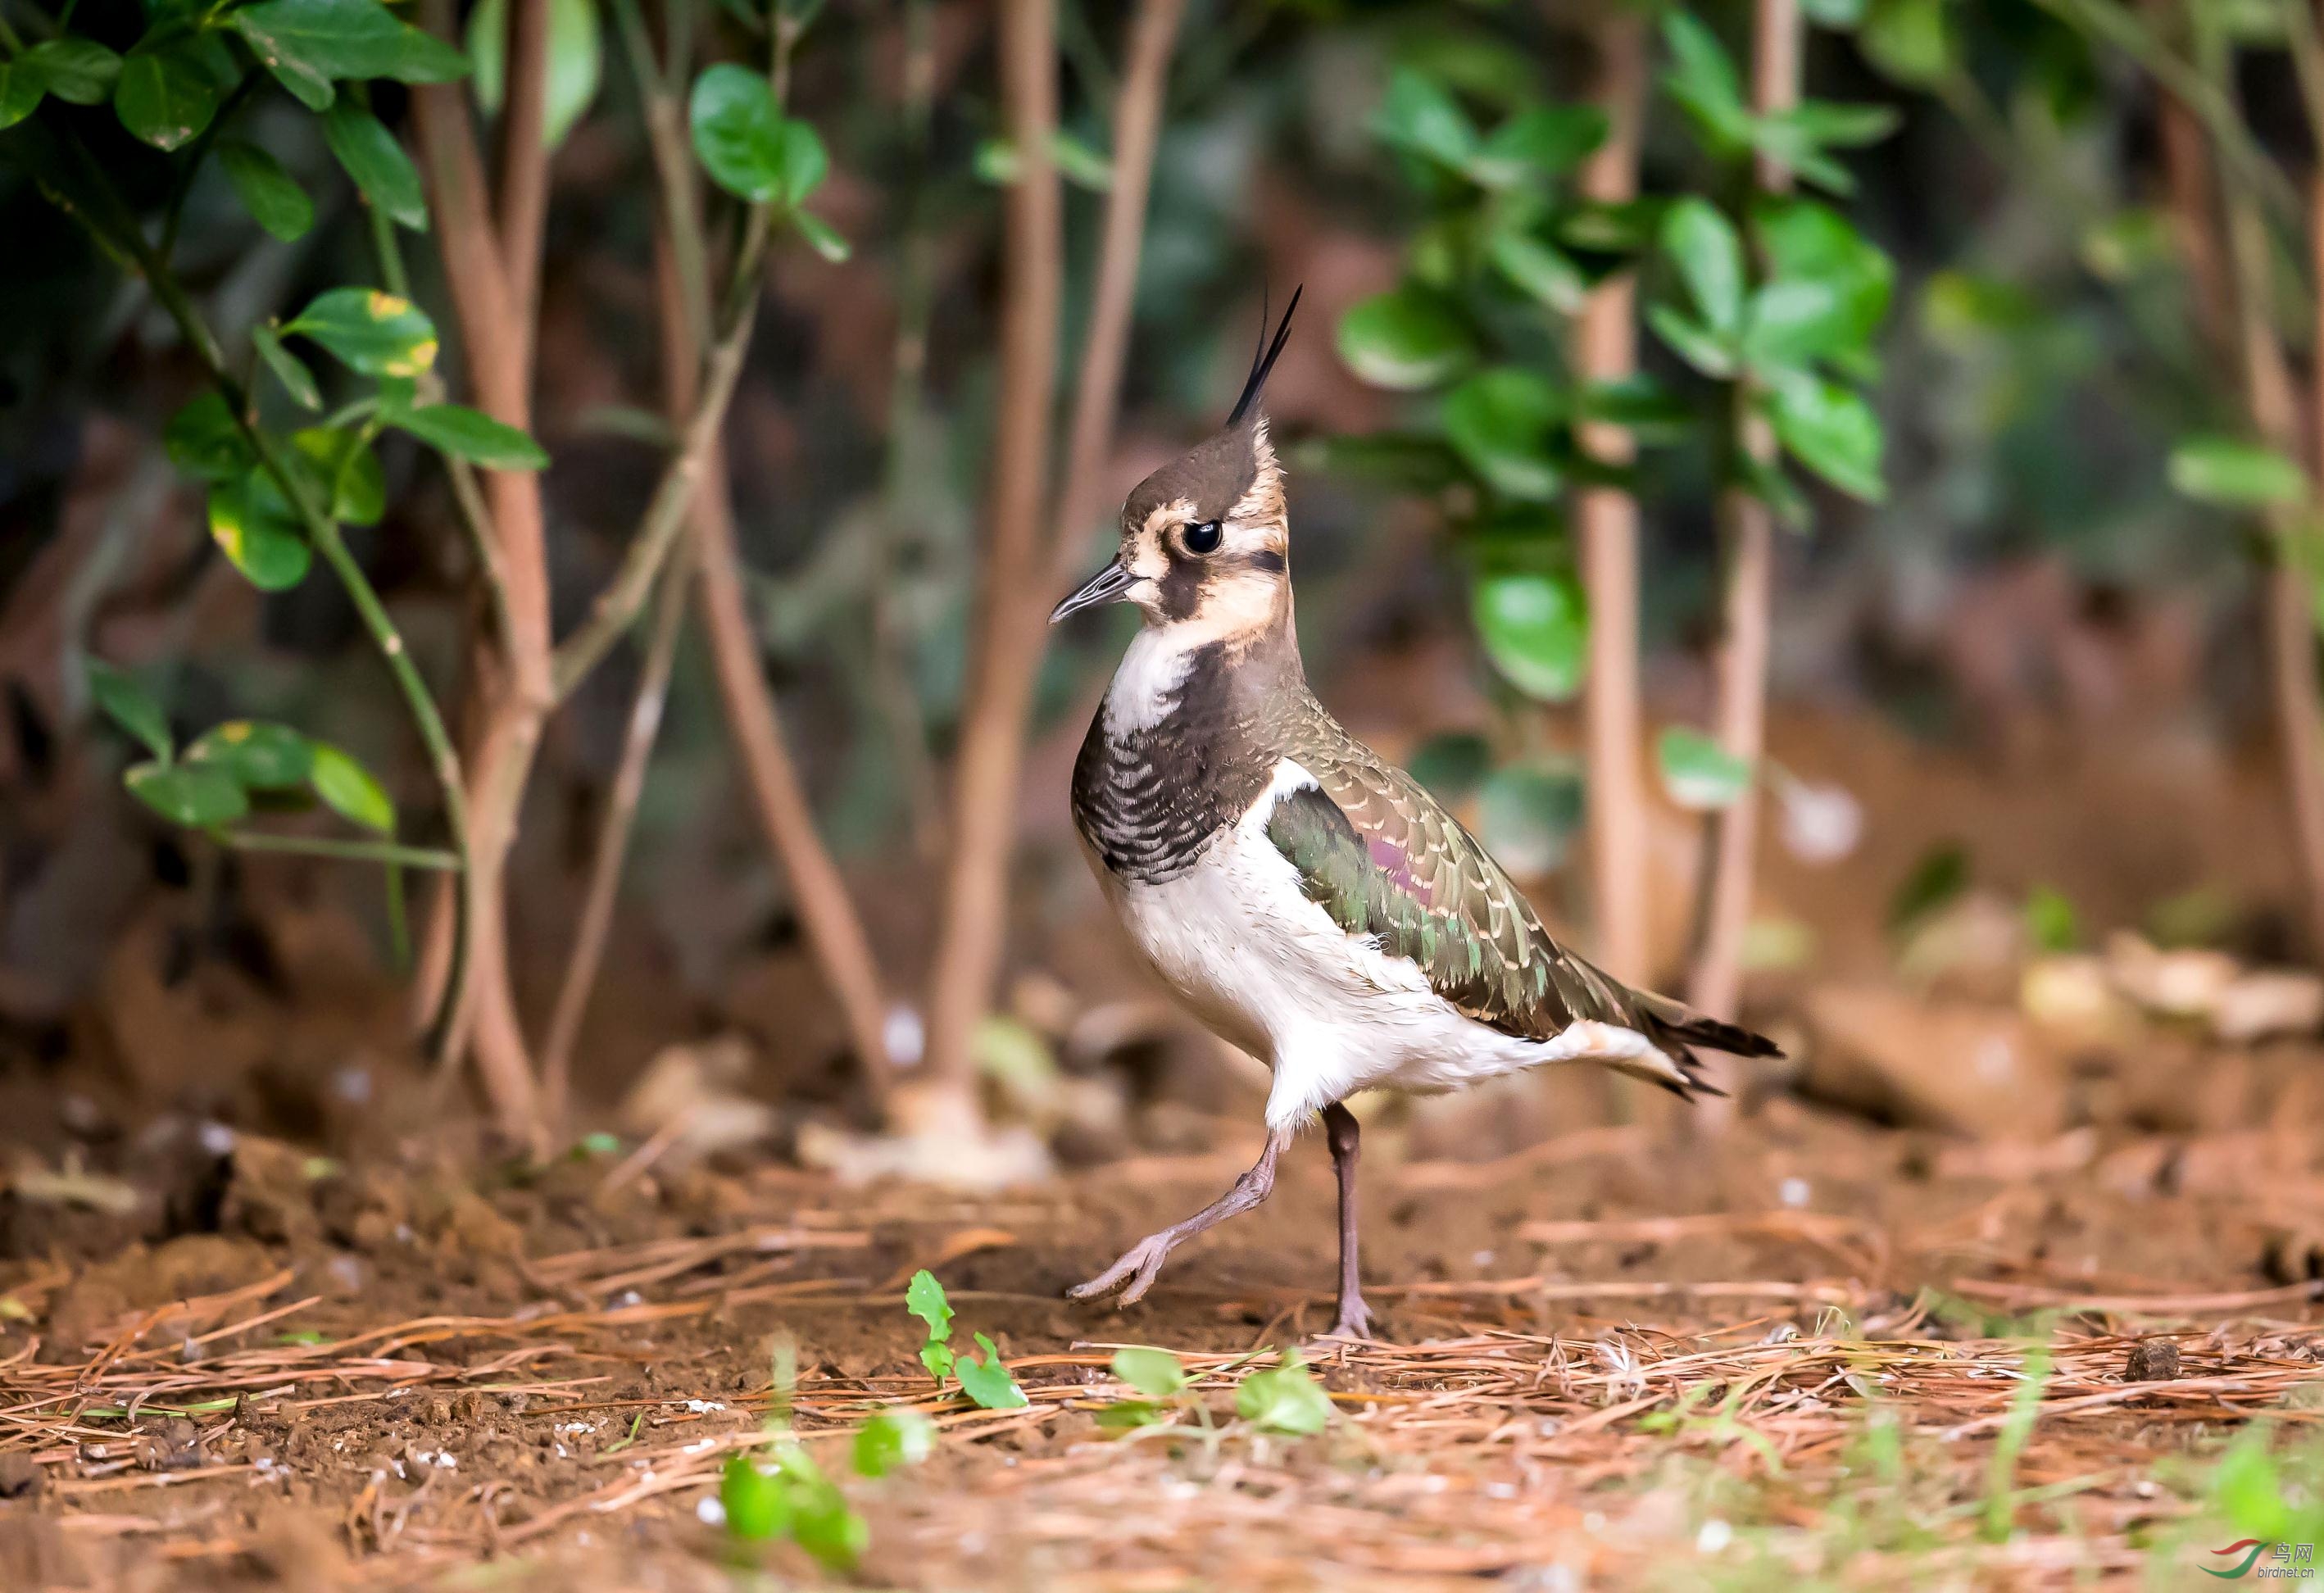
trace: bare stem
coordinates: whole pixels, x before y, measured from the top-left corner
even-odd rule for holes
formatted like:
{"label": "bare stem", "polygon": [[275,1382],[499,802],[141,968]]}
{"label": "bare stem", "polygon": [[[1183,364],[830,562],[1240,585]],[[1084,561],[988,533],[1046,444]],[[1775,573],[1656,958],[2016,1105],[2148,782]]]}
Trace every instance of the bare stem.
{"label": "bare stem", "polygon": [[[2267,515],[2273,547],[2264,588],[2268,666],[2285,771],[2290,821],[2301,873],[2312,953],[2324,956],[2324,693],[2319,693],[2310,584],[2318,534],[2308,515],[2296,507],[2282,507]],[[2255,429],[2271,446],[2297,458],[2307,453],[2311,483],[2324,473],[2324,434],[2316,437],[2314,450],[2303,449],[2300,430],[2300,403],[2280,333],[2273,322],[2265,223],[2250,189],[2230,180],[2222,183],[2230,257],[2234,265],[2234,303],[2246,408]],[[2190,7],[2197,53],[2209,87],[2235,111],[2231,51],[2215,16],[2200,5]],[[2324,212],[2312,220],[2319,294],[2324,294]],[[2324,113],[2324,102],[2309,101],[2310,115]],[[2319,179],[2319,203],[2324,203],[2324,179]]]}
{"label": "bare stem", "polygon": [[498,232],[520,363],[530,371],[539,316],[539,291],[549,190],[546,122],[551,6],[543,0],[508,7],[505,97],[499,132]]}
{"label": "bare stem", "polygon": [[[1151,176],[1170,61],[1185,7],[1184,0],[1140,0],[1130,24],[1123,78],[1115,100],[1112,124],[1113,183],[1108,199],[1093,298],[1093,304],[1075,391],[1064,480],[1054,526],[1048,585],[1059,585],[1079,575],[1084,535],[1099,511],[1104,466],[1111,447],[1130,331]],[[1032,594],[1038,603],[1046,591]]]}
{"label": "bare stem", "polygon": [[651,754],[662,722],[678,645],[687,610],[693,575],[691,561],[682,553],[670,561],[657,601],[643,669],[633,703],[615,776],[598,829],[584,903],[542,1051],[541,1067],[545,1117],[553,1126],[562,1122],[568,1102],[571,1057],[608,941],[628,844]]}
{"label": "bare stem", "polygon": [[914,1091],[913,1114],[934,1121],[960,1119],[971,1100],[972,1038],[1000,972],[1027,697],[1040,646],[1028,590],[1048,566],[1039,557],[1042,480],[1048,465],[1050,401],[1056,382],[1058,308],[1064,274],[1061,203],[1050,143],[1057,124],[1054,8],[1051,0],[1004,0],[1000,8],[1001,100],[1020,166],[1009,191],[1001,308],[1001,383],[995,404],[984,555],[979,566],[969,672],[954,781],[952,833],[928,997],[929,1042],[925,1089]]}
{"label": "bare stem", "polygon": [[[875,960],[843,877],[816,833],[811,806],[785,742],[777,705],[762,673],[746,600],[729,507],[729,488],[715,418],[703,429],[702,381],[710,296],[693,161],[675,113],[682,59],[656,72],[645,32],[631,0],[617,0],[617,20],[647,110],[649,139],[663,198],[664,224],[658,235],[666,407],[674,419],[693,412],[701,443],[699,483],[681,507],[691,515],[691,552],[701,579],[690,584],[697,596],[732,734],[770,852],[788,879],[809,949],[835,995],[873,1097],[884,1100],[890,1073],[884,1036],[885,1002]],[[730,316],[743,316],[755,299],[758,253],[766,236],[767,213],[754,213],[729,294]],[[775,33],[773,78],[783,78],[798,31],[787,23]],[[708,365],[715,375],[722,356],[714,349]],[[614,843],[610,821],[600,849]],[[674,570],[686,568],[682,554],[672,560]]]}
{"label": "bare stem", "polygon": [[[1591,906],[1599,960],[1618,978],[1638,982],[1648,977],[1646,860],[1646,799],[1640,763],[1643,738],[1638,670],[1639,557],[1637,505],[1627,491],[1594,485],[1577,495],[1576,515],[1591,620],[1589,672],[1585,712],[1590,755],[1588,817],[1592,873]],[[1637,14],[1613,11],[1597,23],[1599,80],[1594,99],[1609,118],[1609,134],[1582,171],[1581,189],[1592,200],[1618,205],[1635,198],[1646,69],[1646,23]],[[1631,375],[1636,367],[1635,278],[1627,272],[1600,283],[1580,315],[1573,337],[1577,376],[1585,383],[1616,382]],[[1621,426],[1591,422],[1582,428],[1580,441],[1591,457],[1609,465],[1627,465],[1635,456],[1634,439]]]}
{"label": "bare stem", "polygon": [[[1752,771],[1740,795],[1711,820],[1708,881],[1698,958],[1690,994],[1695,1007],[1713,1017],[1732,1019],[1739,1002],[1742,952],[1753,897],[1775,562],[1773,514],[1766,504],[1738,481],[1725,486],[1720,500],[1727,565],[1718,679],[1717,732],[1721,747]],[[1755,108],[1762,115],[1781,115],[1797,104],[1800,89],[1802,29],[1797,0],[1756,0],[1753,78]],[[1738,381],[1731,391],[1735,446],[1763,468],[1776,468],[1775,439],[1757,410],[1751,384]],[[1763,157],[1755,163],[1757,191],[1787,191],[1792,175],[1780,162]],[[1731,1107],[1715,1100],[1692,1120],[1712,1131],[1731,1119]]]}

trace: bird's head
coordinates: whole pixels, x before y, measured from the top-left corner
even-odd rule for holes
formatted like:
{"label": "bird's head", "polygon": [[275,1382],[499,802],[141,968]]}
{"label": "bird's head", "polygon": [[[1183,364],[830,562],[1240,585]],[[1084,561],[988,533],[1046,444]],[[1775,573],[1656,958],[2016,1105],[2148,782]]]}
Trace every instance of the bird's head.
{"label": "bird's head", "polygon": [[1142,481],[1124,502],[1117,557],[1053,610],[1052,622],[1099,604],[1125,600],[1140,608],[1149,625],[1182,628],[1188,640],[1228,640],[1268,630],[1289,612],[1288,529],[1283,476],[1259,401],[1269,372],[1284,345],[1299,296],[1296,290],[1271,342],[1261,345],[1241,395],[1223,428]]}

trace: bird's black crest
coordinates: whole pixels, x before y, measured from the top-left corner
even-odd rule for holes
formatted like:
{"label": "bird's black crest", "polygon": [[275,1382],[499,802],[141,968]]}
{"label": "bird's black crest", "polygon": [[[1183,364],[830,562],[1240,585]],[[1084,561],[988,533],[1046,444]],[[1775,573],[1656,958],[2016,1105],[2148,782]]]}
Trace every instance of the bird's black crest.
{"label": "bird's black crest", "polygon": [[[1255,352],[1253,364],[1242,391],[1227,419],[1226,425],[1231,428],[1240,422],[1257,403],[1272,368],[1287,340],[1288,330],[1304,289],[1304,284],[1296,289],[1270,343],[1264,343]],[[1266,315],[1263,297],[1260,335],[1263,340],[1266,336]]]}

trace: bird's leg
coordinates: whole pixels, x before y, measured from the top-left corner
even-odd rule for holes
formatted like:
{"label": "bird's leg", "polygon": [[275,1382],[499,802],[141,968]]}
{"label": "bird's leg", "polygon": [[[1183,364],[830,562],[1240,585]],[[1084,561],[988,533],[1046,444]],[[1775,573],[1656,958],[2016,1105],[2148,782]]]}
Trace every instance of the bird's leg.
{"label": "bird's leg", "polygon": [[1340,1271],[1337,1316],[1328,1336],[1370,1339],[1370,1313],[1360,1294],[1358,1238],[1357,1170],[1360,1134],[1359,1121],[1343,1103],[1335,1102],[1324,1108],[1322,1114],[1337,1178],[1340,1248]]}
{"label": "bird's leg", "polygon": [[1127,1284],[1120,1297],[1122,1303],[1135,1303],[1149,1289],[1164,1261],[1179,1244],[1208,1229],[1263,1202],[1272,1191],[1278,1158],[1290,1143],[1290,1129],[1271,1132],[1257,1163],[1239,1178],[1225,1194],[1194,1215],[1141,1240],[1101,1275],[1068,1290],[1070,1297],[1085,1300]]}

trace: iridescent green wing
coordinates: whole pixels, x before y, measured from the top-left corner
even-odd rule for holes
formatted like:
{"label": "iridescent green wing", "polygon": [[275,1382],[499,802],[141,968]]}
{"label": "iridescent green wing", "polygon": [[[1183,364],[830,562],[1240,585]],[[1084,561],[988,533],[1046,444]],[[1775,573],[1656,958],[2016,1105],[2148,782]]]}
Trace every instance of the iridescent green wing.
{"label": "iridescent green wing", "polygon": [[1317,783],[1281,797],[1268,817],[1268,837],[1297,870],[1304,891],[1351,935],[1375,938],[1381,952],[1416,963],[1436,993],[1461,1012],[1503,1032],[1536,1040],[1554,1037],[1579,1017],[1628,1023],[1627,991],[1554,944],[1513,883],[1468,832],[1419,786],[1351,740],[1299,759]]}

